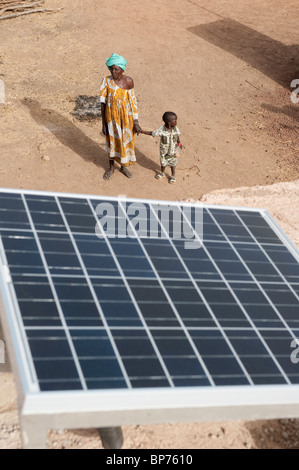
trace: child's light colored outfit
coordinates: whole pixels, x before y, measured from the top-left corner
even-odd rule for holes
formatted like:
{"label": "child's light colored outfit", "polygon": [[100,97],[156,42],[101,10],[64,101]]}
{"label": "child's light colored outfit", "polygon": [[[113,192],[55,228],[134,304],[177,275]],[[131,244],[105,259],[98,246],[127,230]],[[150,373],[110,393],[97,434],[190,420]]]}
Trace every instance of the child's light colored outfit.
{"label": "child's light colored outfit", "polygon": [[177,154],[178,140],[181,133],[177,126],[174,127],[171,132],[167,129],[165,125],[152,132],[153,137],[160,136],[160,152],[161,166],[164,167],[168,166],[175,167],[177,164]]}

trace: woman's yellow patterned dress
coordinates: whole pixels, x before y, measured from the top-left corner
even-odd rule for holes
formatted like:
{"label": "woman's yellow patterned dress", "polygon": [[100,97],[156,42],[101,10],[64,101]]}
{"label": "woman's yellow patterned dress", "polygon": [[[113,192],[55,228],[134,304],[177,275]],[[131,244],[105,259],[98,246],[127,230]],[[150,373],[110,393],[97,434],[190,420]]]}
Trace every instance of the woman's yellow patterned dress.
{"label": "woman's yellow patterned dress", "polygon": [[111,76],[104,78],[100,92],[100,101],[106,104],[105,113],[105,119],[108,126],[108,134],[106,137],[106,148],[109,159],[115,160],[123,166],[128,166],[134,164],[136,160],[135,151],[135,139],[133,130],[134,124],[134,120],[138,120],[137,100],[134,93],[134,89],[128,90],[119,88],[115,83]]}

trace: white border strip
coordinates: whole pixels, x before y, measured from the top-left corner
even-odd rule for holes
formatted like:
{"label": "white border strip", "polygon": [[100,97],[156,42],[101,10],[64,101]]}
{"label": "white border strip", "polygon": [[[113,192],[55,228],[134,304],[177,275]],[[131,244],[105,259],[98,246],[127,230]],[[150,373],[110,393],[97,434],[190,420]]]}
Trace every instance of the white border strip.
{"label": "white border strip", "polygon": [[[284,385],[270,386],[249,386],[216,387],[198,387],[175,388],[171,393],[169,388],[122,390],[97,391],[77,392],[45,392],[41,394],[27,396],[22,416],[42,414],[47,415],[52,419],[51,424],[55,427],[61,427],[71,424],[73,428],[81,425],[87,417],[96,416],[93,423],[87,420],[87,426],[107,426],[131,424],[173,422],[190,421],[202,421],[206,419],[221,420],[225,415],[225,419],[236,419],[247,418],[258,419],[270,417],[299,417],[299,385],[293,386]],[[269,416],[268,409],[275,410],[275,415]],[[78,415],[82,417],[81,423],[78,420]],[[58,415],[61,419],[57,420]]]}

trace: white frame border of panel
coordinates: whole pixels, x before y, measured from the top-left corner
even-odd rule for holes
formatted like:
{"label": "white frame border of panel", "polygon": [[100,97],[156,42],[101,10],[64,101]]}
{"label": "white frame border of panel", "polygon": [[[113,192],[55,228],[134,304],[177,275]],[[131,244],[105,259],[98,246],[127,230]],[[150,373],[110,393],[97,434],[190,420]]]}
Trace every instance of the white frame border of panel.
{"label": "white frame border of panel", "polygon": [[[299,385],[235,386],[199,387],[105,390],[96,390],[61,392],[39,392],[34,371],[28,359],[28,346],[23,336],[16,313],[15,297],[8,268],[3,258],[4,252],[0,239],[0,271],[0,313],[10,360],[16,383],[23,443],[23,448],[47,448],[47,431],[51,429],[62,429],[115,427],[138,424],[140,425],[164,423],[222,421],[227,420],[247,420],[293,418],[299,418]],[[193,206],[197,203],[191,203],[118,197],[10,189],[0,189],[0,193],[12,193],[30,195],[66,197],[110,201],[121,200],[154,204]],[[299,251],[268,212],[263,209],[231,206],[205,205],[200,203],[198,207],[250,211],[258,212],[262,214],[276,233],[299,261]]]}

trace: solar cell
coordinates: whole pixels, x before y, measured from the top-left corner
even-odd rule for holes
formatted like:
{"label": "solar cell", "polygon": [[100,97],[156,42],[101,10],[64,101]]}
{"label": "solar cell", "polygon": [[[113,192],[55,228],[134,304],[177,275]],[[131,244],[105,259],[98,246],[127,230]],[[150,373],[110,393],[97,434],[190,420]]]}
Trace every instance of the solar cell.
{"label": "solar cell", "polygon": [[299,368],[290,343],[299,337],[299,252],[266,211],[259,209],[228,208],[169,202],[10,190],[0,190],[0,241],[2,317],[18,377],[25,446],[43,445],[41,434],[30,428],[28,417],[34,417],[36,429],[56,426],[53,416],[60,416],[64,427],[109,426],[166,420],[220,419],[251,416],[259,410],[261,417],[299,416]]}

